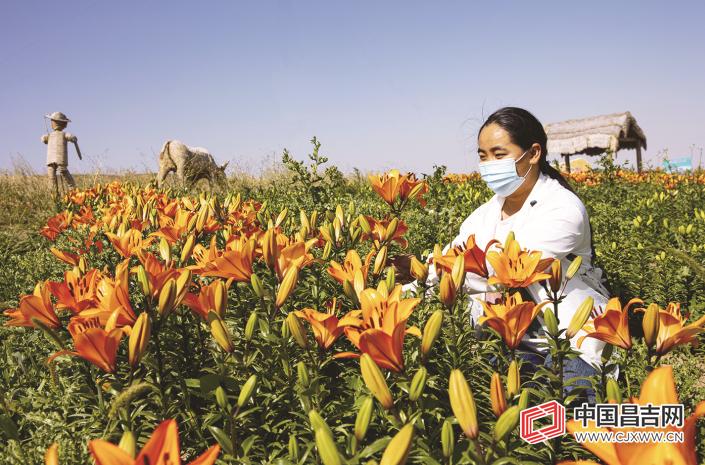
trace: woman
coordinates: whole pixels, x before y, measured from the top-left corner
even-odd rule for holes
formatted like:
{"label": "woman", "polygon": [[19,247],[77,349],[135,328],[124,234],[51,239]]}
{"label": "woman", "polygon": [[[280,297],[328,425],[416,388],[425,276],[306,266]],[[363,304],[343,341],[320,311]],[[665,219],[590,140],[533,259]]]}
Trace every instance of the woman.
{"label": "woman", "polygon": [[[583,204],[559,172],[547,163],[547,136],[541,123],[529,112],[520,108],[506,107],[495,112],[483,123],[478,135],[479,168],[482,178],[495,193],[493,197],[470,214],[461,225],[459,233],[443,251],[444,255],[450,247],[465,244],[469,235],[474,234],[477,245],[483,250],[493,238],[503,243],[510,230],[523,249],[542,251],[542,257],[560,258],[564,271],[576,256],[583,257],[580,269],[567,285],[564,293],[566,297],[558,306],[558,314],[561,328],[566,328],[578,306],[588,297],[594,298],[596,312],[600,313],[610,297],[600,269],[593,267],[594,249],[588,214]],[[576,340],[585,333],[581,330],[571,341],[572,346],[581,353],[580,357],[565,363],[565,378],[593,375],[596,371],[590,364],[599,364],[605,343],[593,338],[585,338],[578,350]],[[475,298],[494,301],[495,296],[486,279],[469,272],[464,283],[466,291],[472,295],[471,314],[475,323],[484,310]],[[534,363],[544,363],[543,353],[535,344],[542,339],[538,333],[527,334],[522,341],[523,356]],[[534,283],[526,289],[535,303],[547,300],[548,295],[541,283]],[[427,284],[432,285],[438,282],[435,267],[430,266]],[[417,285],[413,283],[405,286],[405,290]],[[540,316],[537,325],[544,325]]]}

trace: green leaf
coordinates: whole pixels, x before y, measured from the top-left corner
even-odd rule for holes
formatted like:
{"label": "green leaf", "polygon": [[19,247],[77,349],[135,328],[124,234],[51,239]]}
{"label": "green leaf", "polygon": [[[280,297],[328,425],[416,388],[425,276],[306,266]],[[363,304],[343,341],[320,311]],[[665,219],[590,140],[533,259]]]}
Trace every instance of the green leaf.
{"label": "green leaf", "polygon": [[232,442],[228,435],[221,429],[217,427],[213,426],[208,426],[211,433],[218,443],[223,449],[227,453],[232,456],[235,456],[234,449]]}

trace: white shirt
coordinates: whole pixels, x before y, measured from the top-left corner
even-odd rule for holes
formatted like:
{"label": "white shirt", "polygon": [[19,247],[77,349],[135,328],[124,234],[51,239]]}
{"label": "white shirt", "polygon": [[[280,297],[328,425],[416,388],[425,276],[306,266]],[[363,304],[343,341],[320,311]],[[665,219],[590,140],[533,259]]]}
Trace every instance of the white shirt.
{"label": "white shirt", "polygon": [[[443,250],[444,255],[451,246],[464,245],[470,234],[474,234],[477,246],[484,250],[489,241],[496,239],[503,244],[509,231],[513,231],[520,246],[524,249],[542,251],[542,257],[561,258],[563,270],[567,270],[571,260],[565,257],[569,254],[580,255],[582,259],[581,267],[573,278],[567,284],[564,293],[566,297],[558,306],[559,328],[566,328],[579,305],[589,296],[593,298],[598,311],[604,308],[610,296],[602,281],[602,270],[593,266],[591,260],[590,228],[587,211],[579,198],[556,180],[540,172],[536,183],[520,210],[505,220],[500,219],[504,198],[496,195],[472,212],[462,223],[458,235]],[[475,324],[484,311],[477,299],[484,299],[484,293],[493,290],[484,277],[468,272],[464,284],[465,291],[471,295],[470,311]],[[599,364],[605,343],[593,338],[585,338],[579,350],[576,345],[577,339],[586,333],[581,330],[571,341],[571,345],[581,353],[581,358],[590,364]],[[536,303],[547,300],[548,296],[540,283],[535,283],[526,288]],[[427,280],[429,286],[437,284],[439,279],[432,264]],[[417,282],[404,285],[403,290],[415,289]],[[525,342],[533,346],[536,341],[525,336]],[[493,272],[491,265],[487,263],[491,276]],[[540,315],[539,320],[543,326],[543,321]]]}

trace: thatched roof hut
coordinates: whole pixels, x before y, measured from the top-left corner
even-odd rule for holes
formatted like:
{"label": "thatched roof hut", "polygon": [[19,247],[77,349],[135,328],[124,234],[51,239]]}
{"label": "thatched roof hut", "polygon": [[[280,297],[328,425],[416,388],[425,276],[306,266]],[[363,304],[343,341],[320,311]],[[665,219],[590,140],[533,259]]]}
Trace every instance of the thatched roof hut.
{"label": "thatched roof hut", "polygon": [[637,168],[640,173],[642,167],[641,158],[641,148],[646,149],[646,136],[630,112],[624,112],[579,119],[568,120],[556,123],[546,124],[545,129],[548,137],[547,148],[549,153],[561,154],[565,160],[566,169],[570,172],[570,156],[577,154],[596,155],[607,152],[614,154],[621,149],[636,149]]}

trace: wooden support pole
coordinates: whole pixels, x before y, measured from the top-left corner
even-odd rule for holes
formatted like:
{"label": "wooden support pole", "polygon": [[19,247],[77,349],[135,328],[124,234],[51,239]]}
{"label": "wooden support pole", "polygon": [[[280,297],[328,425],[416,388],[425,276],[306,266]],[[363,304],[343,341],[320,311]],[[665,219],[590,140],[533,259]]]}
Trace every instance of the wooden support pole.
{"label": "wooden support pole", "polygon": [[570,173],[571,172],[570,163],[570,155],[566,153],[567,154],[563,154],[565,165],[566,172]]}
{"label": "wooden support pole", "polygon": [[640,145],[637,144],[636,149],[636,153],[637,169],[638,173],[642,173],[642,158],[641,149]]}

